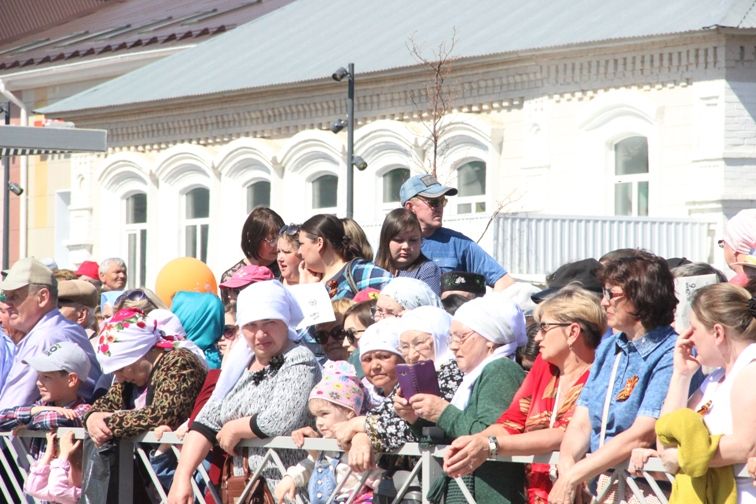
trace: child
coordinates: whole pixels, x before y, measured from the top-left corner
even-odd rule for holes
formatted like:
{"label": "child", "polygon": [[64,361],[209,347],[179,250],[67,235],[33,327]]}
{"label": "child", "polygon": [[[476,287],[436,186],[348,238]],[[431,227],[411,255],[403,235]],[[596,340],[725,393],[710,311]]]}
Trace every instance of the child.
{"label": "child", "polygon": [[[311,412],[316,418],[316,426],[323,438],[334,438],[334,425],[360,415],[365,398],[365,394],[353,367],[345,361],[333,361],[326,363],[321,381],[314,387],[309,396],[308,406]],[[294,499],[296,491],[307,487],[310,504],[325,504],[335,489],[347,476],[349,469],[345,459],[347,454],[332,452],[311,452],[307,459],[288,469],[286,474],[277,486],[275,492],[277,502]],[[333,502],[346,502],[351,494],[359,484],[362,474],[352,473],[341,489]],[[372,487],[379,480],[380,471],[367,477],[366,484],[353,502],[358,503],[372,503]]]}
{"label": "child", "polygon": [[23,427],[35,430],[50,430],[60,427],[81,427],[83,418],[90,408],[79,395],[79,388],[88,375],[90,368],[90,362],[86,354],[76,343],[65,341],[53,345],[46,351],[30,358],[27,364],[37,372],[37,386],[42,397],[34,405],[13,407],[0,411],[0,431],[8,431]]}
{"label": "child", "polygon": [[60,437],[59,456],[55,459],[55,442],[56,434],[52,432],[46,433],[47,447],[42,458],[35,464],[30,467],[29,474],[24,484],[24,492],[29,495],[38,499],[54,503],[67,504],[74,504],[78,502],[81,494],[81,461],[82,457],[81,440],[74,441],[74,434],[71,430]]}

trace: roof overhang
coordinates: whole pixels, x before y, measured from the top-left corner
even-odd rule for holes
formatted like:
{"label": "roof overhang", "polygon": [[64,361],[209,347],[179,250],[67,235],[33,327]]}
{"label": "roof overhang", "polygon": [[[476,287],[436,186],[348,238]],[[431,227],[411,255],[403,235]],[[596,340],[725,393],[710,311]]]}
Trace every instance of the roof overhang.
{"label": "roof overhang", "polygon": [[50,127],[0,126],[0,156],[23,155],[37,155],[82,152],[103,152],[107,150],[107,131],[98,129],[57,128]]}

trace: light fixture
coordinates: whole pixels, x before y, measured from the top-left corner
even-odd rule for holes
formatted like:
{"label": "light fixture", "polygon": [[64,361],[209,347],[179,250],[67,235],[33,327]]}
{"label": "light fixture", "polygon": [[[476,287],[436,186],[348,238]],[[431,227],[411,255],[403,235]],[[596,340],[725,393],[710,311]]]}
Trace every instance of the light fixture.
{"label": "light fixture", "polygon": [[347,127],[347,122],[343,119],[340,118],[333,121],[330,126],[330,130],[335,134],[339,133],[341,131],[346,127]]}
{"label": "light fixture", "polygon": [[352,165],[358,169],[358,170],[363,171],[368,167],[368,164],[362,157],[358,156],[353,156],[352,159]]}
{"label": "light fixture", "polygon": [[23,194],[24,190],[24,189],[17,184],[13,182],[8,182],[8,189],[12,192],[17,196],[21,196]]}
{"label": "light fixture", "polygon": [[332,79],[338,82],[339,82],[346,77],[350,75],[349,71],[343,67],[339,67],[332,75]]}

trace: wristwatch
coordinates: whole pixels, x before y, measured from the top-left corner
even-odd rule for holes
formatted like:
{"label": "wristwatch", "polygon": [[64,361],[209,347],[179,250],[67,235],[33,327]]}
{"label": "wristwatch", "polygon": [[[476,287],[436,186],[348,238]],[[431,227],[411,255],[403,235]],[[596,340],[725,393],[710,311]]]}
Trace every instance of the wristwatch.
{"label": "wristwatch", "polygon": [[490,436],[486,439],[488,440],[489,452],[489,458],[493,458],[497,456],[498,450],[498,444],[497,437],[495,436]]}

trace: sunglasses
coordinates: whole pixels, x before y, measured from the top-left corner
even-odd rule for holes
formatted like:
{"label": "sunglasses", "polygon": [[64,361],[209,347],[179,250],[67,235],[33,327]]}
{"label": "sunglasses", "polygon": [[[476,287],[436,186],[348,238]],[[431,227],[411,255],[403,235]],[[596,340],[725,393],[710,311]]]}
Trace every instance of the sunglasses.
{"label": "sunglasses", "polygon": [[336,327],[328,331],[316,331],[315,336],[318,343],[325,344],[330,337],[339,340],[347,339],[350,345],[354,346],[360,337],[357,335],[365,331],[363,330],[355,330],[351,328],[346,330]]}
{"label": "sunglasses", "polygon": [[447,202],[446,197],[434,198],[427,198],[418,196],[417,198],[424,202],[427,206],[433,209],[441,207],[442,208],[446,206]]}
{"label": "sunglasses", "polygon": [[289,224],[281,227],[278,234],[281,236],[285,235],[288,236],[296,236],[300,230],[300,226],[296,224]]}
{"label": "sunglasses", "polygon": [[236,325],[224,325],[222,334],[224,338],[229,339],[234,338],[238,330],[238,326]]}

